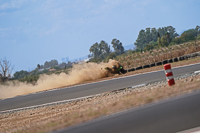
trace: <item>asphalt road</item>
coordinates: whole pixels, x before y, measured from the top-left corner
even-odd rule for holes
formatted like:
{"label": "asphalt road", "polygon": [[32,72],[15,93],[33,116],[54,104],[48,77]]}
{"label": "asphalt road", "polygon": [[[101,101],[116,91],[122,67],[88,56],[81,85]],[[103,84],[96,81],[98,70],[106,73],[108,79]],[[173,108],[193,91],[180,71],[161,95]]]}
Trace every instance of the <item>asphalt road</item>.
{"label": "asphalt road", "polygon": [[[118,89],[123,89],[121,88],[129,87],[141,84],[145,84],[151,82],[165,79],[165,75],[163,70],[159,71],[157,71],[149,73],[147,73],[131,76],[120,78],[105,81],[88,84],[71,87],[64,88],[51,91],[47,91],[40,93],[31,94],[23,96],[20,96],[12,98],[0,100],[0,111],[2,111],[19,108],[37,105],[53,102],[77,98],[101,93],[111,91]],[[175,77],[184,74],[200,70],[200,63],[193,65],[175,68],[171,70],[173,71]]]}
{"label": "asphalt road", "polygon": [[151,104],[137,108],[126,111],[120,113],[105,117],[103,117],[72,127],[52,132],[55,133],[173,133],[183,131],[194,128],[200,126],[200,91],[193,93],[188,95],[180,96],[179,97],[166,100],[156,103]]}

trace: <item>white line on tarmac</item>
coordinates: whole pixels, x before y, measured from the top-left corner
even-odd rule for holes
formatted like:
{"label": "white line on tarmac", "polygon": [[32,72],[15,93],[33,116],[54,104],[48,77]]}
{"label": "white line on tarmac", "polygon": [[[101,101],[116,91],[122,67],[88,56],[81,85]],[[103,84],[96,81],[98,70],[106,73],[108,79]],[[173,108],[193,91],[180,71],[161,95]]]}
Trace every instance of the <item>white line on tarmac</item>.
{"label": "white line on tarmac", "polygon": [[[25,96],[39,93],[43,93],[49,91],[62,90],[60,89],[72,88],[76,87],[81,86],[92,84],[101,83],[101,82],[105,82],[113,80],[125,78],[132,77],[136,76],[141,75],[152,73],[159,72],[160,71],[164,71],[164,68],[163,70],[153,71],[139,74],[127,76],[116,78],[111,79],[107,80],[105,80],[97,82],[89,83],[78,85],[73,86],[69,87],[57,88],[49,90],[39,92],[23,95],[18,95],[21,96]],[[200,63],[195,63],[197,64],[193,64],[176,67],[173,67],[172,70],[177,68],[188,67],[186,66],[200,65]],[[12,98],[19,97],[17,96],[13,97],[10,97]],[[2,99],[0,100],[4,100],[6,99]],[[10,99],[10,98],[6,98],[9,99]]]}
{"label": "white line on tarmac", "polygon": [[200,133],[200,127],[195,127],[197,128],[194,128],[182,131],[176,133]]}
{"label": "white line on tarmac", "polygon": [[[23,110],[35,108],[53,105],[64,103],[73,102],[73,101],[82,100],[89,98],[91,98],[99,96],[104,93],[100,93],[100,94],[91,95],[89,96],[81,97],[73,99],[59,101],[47,103],[38,105],[31,106],[19,108],[9,110],[1,111],[0,110],[0,115],[2,113],[6,113],[11,112]],[[141,86],[145,86],[145,84],[139,84],[141,85],[132,86],[132,88],[141,87]]]}
{"label": "white line on tarmac", "polygon": [[200,73],[200,70],[198,71],[193,72],[196,74],[196,73]]}

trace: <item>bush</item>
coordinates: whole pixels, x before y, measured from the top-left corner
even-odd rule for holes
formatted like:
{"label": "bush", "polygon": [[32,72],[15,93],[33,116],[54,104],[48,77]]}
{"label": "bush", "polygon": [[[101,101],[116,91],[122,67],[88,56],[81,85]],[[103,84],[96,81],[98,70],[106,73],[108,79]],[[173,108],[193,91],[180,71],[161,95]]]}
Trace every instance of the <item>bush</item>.
{"label": "bush", "polygon": [[19,81],[24,82],[35,84],[35,81],[36,83],[39,78],[39,75],[30,75],[28,76],[27,76],[19,80]]}
{"label": "bush", "polygon": [[19,79],[23,78],[28,75],[28,72],[26,71],[20,70],[22,71],[16,72],[15,71],[14,78],[15,79]]}
{"label": "bush", "polygon": [[108,59],[112,59],[116,58],[116,54],[115,53],[111,53],[106,57],[105,62],[108,62],[110,60]]}
{"label": "bush", "polygon": [[197,35],[197,40],[200,40],[200,34],[198,37]]}

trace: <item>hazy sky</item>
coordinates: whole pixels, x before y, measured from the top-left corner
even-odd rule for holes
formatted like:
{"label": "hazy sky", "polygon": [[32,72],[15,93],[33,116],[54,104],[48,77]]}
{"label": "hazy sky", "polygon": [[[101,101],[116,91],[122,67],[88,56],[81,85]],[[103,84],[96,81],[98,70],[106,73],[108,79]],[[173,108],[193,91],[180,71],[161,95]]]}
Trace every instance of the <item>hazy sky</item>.
{"label": "hazy sky", "polygon": [[13,72],[23,70],[31,70],[37,66],[37,64],[42,64],[46,61],[49,61],[56,58],[60,64],[62,58],[67,57],[70,59],[81,57],[89,54],[89,49],[91,45],[102,40],[106,41],[110,45],[113,38],[117,38],[125,45],[133,44],[137,38],[139,31],[148,27],[152,28],[156,28],[168,26],[172,26],[176,28],[177,33],[196,27],[196,25],[200,25],[200,19],[199,15],[200,11],[200,0],[0,0],[0,59],[6,57],[15,67]]}

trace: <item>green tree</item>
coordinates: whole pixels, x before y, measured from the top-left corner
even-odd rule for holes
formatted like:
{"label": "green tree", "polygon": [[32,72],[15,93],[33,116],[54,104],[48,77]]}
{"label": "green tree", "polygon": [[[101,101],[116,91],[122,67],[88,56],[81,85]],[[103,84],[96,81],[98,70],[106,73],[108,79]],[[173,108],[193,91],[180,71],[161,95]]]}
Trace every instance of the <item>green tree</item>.
{"label": "green tree", "polygon": [[167,31],[166,27],[163,27],[158,29],[158,33],[160,34],[160,37],[164,36]]}
{"label": "green tree", "polygon": [[124,47],[123,47],[121,42],[119,40],[115,39],[113,39],[111,43],[113,48],[114,48],[114,53],[115,51],[116,55],[120,55],[124,53]]}
{"label": "green tree", "polygon": [[154,48],[152,44],[149,44],[145,46],[144,50],[147,51],[148,51]]}
{"label": "green tree", "polygon": [[160,35],[158,32],[158,40],[157,38],[158,47],[162,47]]}
{"label": "green tree", "polygon": [[108,62],[110,58],[111,59],[116,58],[116,54],[112,52],[112,53],[109,54],[105,60],[107,61],[105,62]]}
{"label": "green tree", "polygon": [[190,29],[186,31],[181,34],[181,38],[182,42],[185,42],[195,40],[195,39],[197,35],[197,31],[196,33],[195,29]]}
{"label": "green tree", "polygon": [[167,41],[169,45],[171,40],[170,37],[170,33],[168,32],[166,32],[165,36],[167,40]]}
{"label": "green tree", "polygon": [[156,28],[152,28],[151,31],[152,41],[156,42],[158,37],[157,35],[157,31]]}
{"label": "green tree", "polygon": [[44,69],[56,66],[57,64],[58,66],[58,61],[54,59],[55,60],[48,61],[50,62],[46,61],[44,64]]}
{"label": "green tree", "polygon": [[[172,39],[178,36],[179,36],[176,32],[175,28],[171,26],[167,26],[166,29],[167,31],[166,32],[170,34],[169,38]],[[170,39],[170,41],[171,41],[171,40]]]}
{"label": "green tree", "polygon": [[143,30],[140,30],[138,37],[135,43],[134,44],[137,48],[138,49],[143,49],[145,44],[145,30],[141,29]]}
{"label": "green tree", "polygon": [[[160,37],[160,40],[162,36],[166,36],[169,44],[173,38],[174,39],[177,35],[178,37],[178,35],[175,30],[176,29],[171,26],[167,26],[169,27],[163,27],[158,29],[158,30],[155,28],[146,28],[146,32],[145,30],[141,30],[139,33],[138,37],[135,43],[134,43],[137,47],[137,49],[144,49],[147,44],[150,44],[151,41],[156,42],[158,42],[158,38],[157,34],[159,33]],[[168,33],[170,34],[165,34]]]}
{"label": "green tree", "polygon": [[51,60],[50,63],[51,67],[58,65],[58,61],[54,59],[55,60]]}
{"label": "green tree", "polygon": [[14,79],[20,79],[25,77],[28,76],[29,73],[27,71],[21,70],[22,71],[18,71],[14,73]]}
{"label": "green tree", "polygon": [[44,65],[40,65],[40,69],[44,69]]}
{"label": "green tree", "polygon": [[174,38],[170,44],[170,45],[179,44],[182,42],[181,38],[179,37],[175,37],[177,38]]}
{"label": "green tree", "polygon": [[107,57],[111,51],[110,52],[110,47],[106,42],[102,40],[99,45],[100,51],[100,58],[103,59]]}
{"label": "green tree", "polygon": [[200,26],[197,25],[195,29],[197,33],[197,36],[200,36]]}
{"label": "green tree", "polygon": [[101,59],[99,60],[104,59],[109,55],[110,51],[110,47],[106,42],[102,40],[99,44],[97,42],[90,47],[89,51],[94,55],[94,59],[99,59],[97,58]]}
{"label": "green tree", "polygon": [[50,67],[50,64],[47,60],[44,64],[44,67],[45,69]]}
{"label": "green tree", "polygon": [[168,46],[168,42],[166,37],[164,36],[162,36],[161,39],[161,47]]}
{"label": "green tree", "polygon": [[146,28],[145,36],[145,40],[146,46],[151,40],[152,42],[152,36],[150,30],[150,28]]}
{"label": "green tree", "polygon": [[38,63],[37,68],[40,69],[40,64],[39,65]]}
{"label": "green tree", "polygon": [[100,55],[99,44],[97,42],[91,46],[89,50],[93,55],[96,60],[99,56]]}

